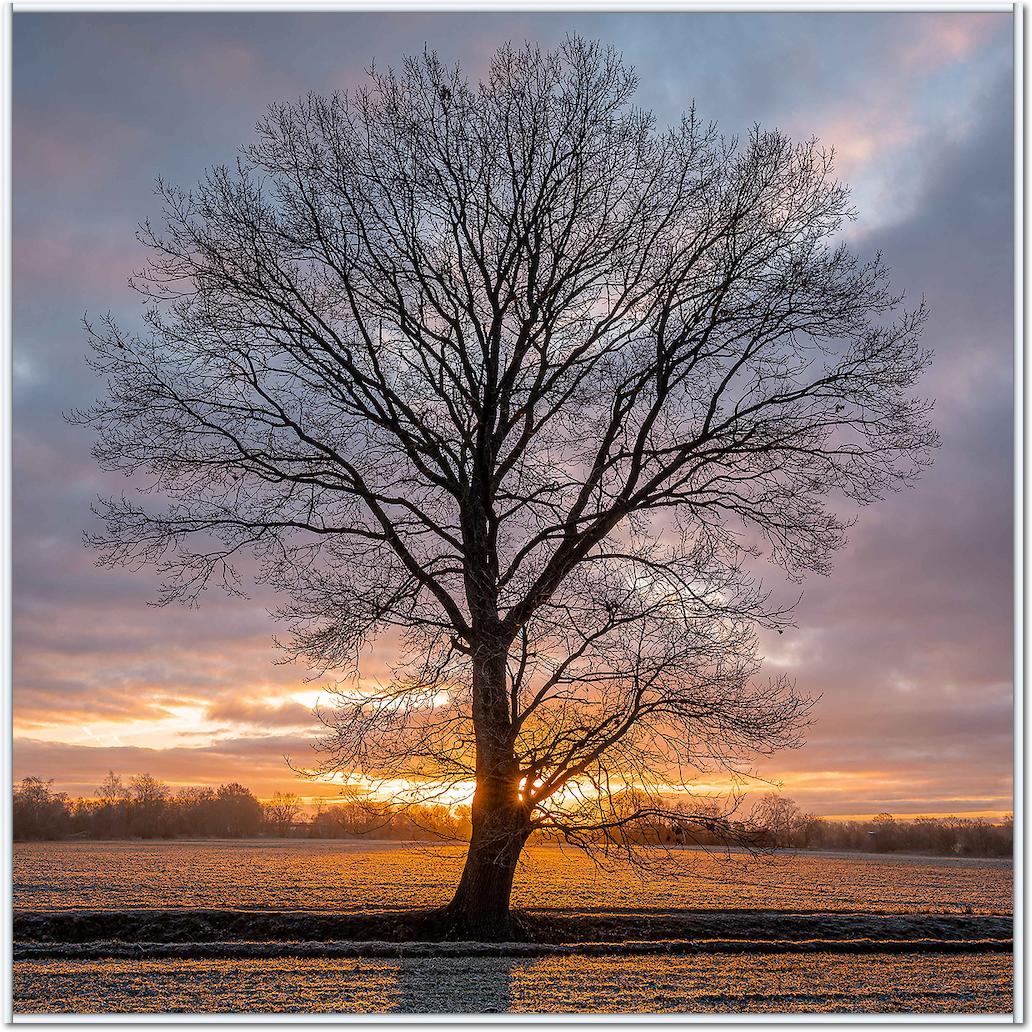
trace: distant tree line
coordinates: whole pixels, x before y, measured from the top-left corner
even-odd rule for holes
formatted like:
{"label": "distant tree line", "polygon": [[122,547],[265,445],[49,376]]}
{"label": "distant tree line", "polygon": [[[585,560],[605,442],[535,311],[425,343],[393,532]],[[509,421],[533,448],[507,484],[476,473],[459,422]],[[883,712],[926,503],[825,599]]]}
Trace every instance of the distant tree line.
{"label": "distant tree line", "polygon": [[767,794],[753,809],[749,821],[759,839],[777,848],[817,850],[855,850],[880,853],[903,852],[990,857],[1004,857],[1013,855],[1013,820],[1010,816],[993,822],[982,818],[942,817],[924,817],[904,818],[883,812],[870,820],[830,820],[802,811],[792,799],[776,794]]}
{"label": "distant tree line", "polygon": [[14,840],[82,838],[98,839],[202,837],[235,838],[262,836],[329,838],[359,837],[405,839],[432,838],[468,839],[470,830],[468,807],[424,806],[388,813],[355,800],[320,804],[313,812],[305,807],[299,794],[278,792],[263,803],[247,787],[234,783],[211,787],[187,787],[176,790],[147,773],[124,779],[111,771],[93,797],[71,798],[65,793],[54,791],[52,780],[26,776],[14,789],[12,814]]}
{"label": "distant tree line", "polygon": [[[327,839],[343,838],[468,840],[471,832],[470,811],[466,806],[420,805],[390,812],[354,798],[338,802],[323,802],[310,811],[297,794],[277,792],[264,803],[240,783],[173,789],[147,773],[126,779],[110,772],[93,798],[74,798],[53,790],[52,782],[36,777],[25,777],[15,788],[13,798],[13,830],[15,840],[82,838],[93,839],[201,837],[236,838],[267,836]],[[729,826],[733,841],[762,848],[920,853],[1004,858],[1013,854],[1013,819],[991,821],[981,818],[898,818],[884,812],[870,821],[853,820],[835,821],[804,812],[788,797],[772,794],[763,797],[743,820],[727,822],[714,806],[713,826],[709,834],[703,819],[689,842],[680,823],[657,821],[639,831],[641,844],[721,846],[728,841]]]}
{"label": "distant tree line", "polygon": [[942,817],[899,818],[884,812],[869,820],[835,820],[804,812],[793,800],[773,792],[762,797],[749,812],[736,815],[737,806],[730,811],[713,800],[697,799],[681,804],[696,817],[696,825],[689,834],[682,822],[658,818],[636,830],[636,843],[670,847],[696,845],[718,850],[730,845],[765,850],[788,850],[847,851],[991,857],[1007,857],[1013,855],[1013,819],[1008,817],[993,821],[982,818]]}

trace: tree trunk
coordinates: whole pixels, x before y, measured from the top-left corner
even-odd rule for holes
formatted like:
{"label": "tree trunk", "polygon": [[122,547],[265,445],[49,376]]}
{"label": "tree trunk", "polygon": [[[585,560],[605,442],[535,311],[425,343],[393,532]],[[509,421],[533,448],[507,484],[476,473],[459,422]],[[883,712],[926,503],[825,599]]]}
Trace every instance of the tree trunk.
{"label": "tree trunk", "polygon": [[507,806],[489,786],[478,786],[473,802],[473,829],[464,869],[453,899],[446,909],[447,934],[452,938],[479,941],[511,941],[516,935],[510,910],[510,899],[517,863],[530,831],[525,808],[514,798]]}
{"label": "tree trunk", "polygon": [[463,872],[453,899],[445,911],[446,934],[451,938],[481,941],[505,941],[513,939],[515,931],[510,910],[510,899],[516,866],[531,829],[528,810],[520,797],[519,775],[510,736],[505,653],[501,649],[486,658],[474,658],[473,713],[477,745],[476,788],[472,805],[472,835]]}

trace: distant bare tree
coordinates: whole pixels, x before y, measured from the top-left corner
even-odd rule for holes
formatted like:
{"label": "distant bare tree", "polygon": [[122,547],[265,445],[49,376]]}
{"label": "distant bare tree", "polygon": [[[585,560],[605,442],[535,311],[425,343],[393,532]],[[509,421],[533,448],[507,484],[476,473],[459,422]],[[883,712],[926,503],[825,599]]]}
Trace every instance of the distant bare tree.
{"label": "distant bare tree", "polygon": [[[745,571],[747,557],[763,552],[793,577],[826,570],[846,528],[829,494],[866,504],[915,476],[935,443],[926,404],[911,393],[928,358],[918,342],[924,311],[901,311],[880,260],[861,261],[835,239],[854,213],[821,148],[757,129],[738,142],[689,114],[669,129],[630,104],[637,80],[615,53],[573,37],[554,52],[502,47],[479,85],[427,52],[352,93],[273,106],[235,166],[216,168],[189,194],[163,184],[164,228],[142,228],[152,260],[135,285],[154,300],[147,333],[127,332],[109,320],[92,328],[93,365],[107,383],[107,398],[79,417],[97,430],[99,463],[172,500],[162,512],[124,496],[102,502],[101,564],[155,565],[165,577],[163,600],[193,601],[213,580],[236,592],[244,572],[281,590],[294,653],[319,671],[342,671],[326,721],[322,771],[407,785],[402,795],[428,802],[456,783],[474,782],[472,840],[459,887],[443,917],[445,934],[491,938],[513,934],[508,903],[518,856],[535,829],[587,846],[634,843],[639,826],[659,819],[688,833],[698,820],[680,791],[703,771],[744,772],[751,755],[797,744],[809,707],[787,680],[757,681],[756,627],[782,628],[789,617]],[[377,637],[397,651],[396,675],[385,684],[363,677],[359,653]]]}
{"label": "distant bare tree", "polygon": [[24,778],[13,788],[11,813],[13,838],[17,841],[28,839],[59,839],[67,833],[69,825],[66,793],[52,791],[53,781],[30,776]]}
{"label": "distant bare tree", "polygon": [[120,776],[110,769],[101,785],[96,789],[97,797],[101,804],[108,806],[116,806],[129,798],[130,792]]}
{"label": "distant bare tree", "polygon": [[128,795],[126,801],[126,807],[128,827],[132,834],[147,838],[160,836],[168,831],[166,805],[170,795],[170,787],[148,773],[144,773],[131,778],[128,784]]}
{"label": "distant bare tree", "polygon": [[782,847],[790,845],[801,812],[799,807],[792,799],[776,793],[766,793],[755,805],[750,815],[750,823],[764,835],[773,846]]}
{"label": "distant bare tree", "polygon": [[275,792],[272,798],[263,805],[263,822],[281,836],[288,833],[302,811],[302,799],[297,793],[289,793]]}
{"label": "distant bare tree", "polygon": [[125,834],[127,830],[129,797],[131,792],[120,776],[110,769],[108,774],[96,791],[97,797],[99,822],[112,837]]}

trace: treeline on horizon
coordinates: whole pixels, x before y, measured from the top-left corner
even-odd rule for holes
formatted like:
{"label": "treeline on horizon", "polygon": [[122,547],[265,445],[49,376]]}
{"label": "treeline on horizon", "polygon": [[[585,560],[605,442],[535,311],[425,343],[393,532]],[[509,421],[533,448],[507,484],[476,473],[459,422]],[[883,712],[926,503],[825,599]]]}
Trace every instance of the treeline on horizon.
{"label": "treeline on horizon", "polygon": [[[53,789],[51,780],[27,776],[14,788],[12,818],[14,840],[227,838],[274,837],[321,839],[468,840],[471,830],[469,807],[411,806],[392,813],[365,805],[361,801],[321,802],[311,811],[297,794],[278,792],[264,802],[239,783],[174,789],[147,773],[126,779],[111,772],[92,798],[72,798]],[[766,797],[762,824],[753,819],[732,823],[724,830],[701,828],[692,843],[720,846],[730,841],[782,849],[905,852],[982,857],[1005,857],[1013,854],[1013,820],[952,817],[898,818],[886,813],[869,820],[833,820],[801,812],[790,799]],[[666,845],[688,844],[681,828],[666,826],[660,820],[638,834],[639,842]]]}
{"label": "treeline on horizon", "polygon": [[1009,857],[1013,855],[1013,818],[1008,817],[993,821],[984,818],[944,817],[898,817],[884,812],[869,820],[833,820],[810,814],[800,814],[784,825],[767,830],[768,842],[776,848],[810,850],[838,850],[886,853],[898,852],[979,857]]}
{"label": "treeline on horizon", "polygon": [[151,839],[189,837],[238,838],[265,836],[315,838],[343,838],[354,837],[404,839],[439,838],[468,839],[471,829],[468,807],[418,806],[389,814],[356,801],[321,803],[311,812],[298,794],[276,792],[270,800],[260,801],[251,790],[237,783],[208,787],[185,787],[177,790],[146,773],[125,779],[111,772],[93,797],[75,798],[53,790],[53,781],[27,776],[14,788],[12,812],[13,837],[16,841],[68,839]]}

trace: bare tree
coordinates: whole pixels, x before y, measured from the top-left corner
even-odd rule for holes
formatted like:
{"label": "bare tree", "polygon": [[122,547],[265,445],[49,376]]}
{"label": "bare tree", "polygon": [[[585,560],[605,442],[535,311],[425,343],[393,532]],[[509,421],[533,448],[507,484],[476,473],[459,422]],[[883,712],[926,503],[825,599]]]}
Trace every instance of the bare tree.
{"label": "bare tree", "polygon": [[[294,655],[338,676],[320,770],[397,784],[424,803],[456,783],[474,782],[470,852],[444,926],[449,935],[510,935],[509,896],[520,850],[535,829],[585,845],[632,843],[634,829],[659,818],[689,830],[695,818],[678,791],[707,769],[739,773],[753,754],[796,744],[809,707],[789,682],[757,680],[756,628],[782,628],[789,617],[746,572],[746,559],[762,552],[793,576],[826,571],[847,525],[829,495],[866,504],[918,474],[935,442],[926,404],[911,393],[928,358],[918,342],[924,311],[902,311],[880,260],[861,261],[835,239],[854,214],[825,151],[757,128],[744,140],[728,139],[690,113],[669,129],[630,104],[637,80],[614,52],[572,37],[555,52],[502,47],[479,85],[427,52],[351,93],[274,106],[233,168],[214,168],[192,193],[161,184],[163,227],[141,229],[152,258],[134,284],[154,301],[147,332],[127,332],[110,320],[92,328],[93,366],[107,382],[107,398],[79,417],[97,430],[96,458],[171,500],[161,512],[124,496],[102,502],[101,564],[156,565],[164,576],[163,600],[193,601],[213,580],[236,592],[245,572],[281,591]],[[397,650],[396,673],[386,684],[363,677],[360,653],[376,638]]]}
{"label": "bare tree", "polygon": [[775,847],[785,847],[791,844],[793,833],[802,815],[799,807],[794,800],[776,793],[766,793],[754,806],[750,815],[750,823]]}
{"label": "bare tree", "polygon": [[144,773],[131,778],[128,784],[128,796],[126,802],[127,823],[130,833],[146,838],[158,837],[168,832],[167,805],[170,794],[169,786],[148,773]]}
{"label": "bare tree", "polygon": [[263,805],[263,816],[265,824],[282,837],[289,833],[298,817],[303,812],[302,799],[298,794],[275,792],[270,800]]}

